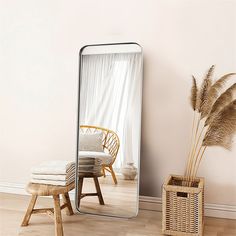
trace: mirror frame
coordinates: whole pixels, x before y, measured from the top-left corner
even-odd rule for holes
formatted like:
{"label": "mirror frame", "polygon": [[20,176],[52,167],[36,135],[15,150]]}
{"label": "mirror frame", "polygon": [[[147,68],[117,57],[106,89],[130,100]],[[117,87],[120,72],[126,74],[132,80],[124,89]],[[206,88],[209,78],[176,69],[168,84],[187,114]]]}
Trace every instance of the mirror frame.
{"label": "mirror frame", "polygon": [[[139,44],[135,42],[124,42],[122,43],[116,43],[94,44],[89,44],[82,47],[79,51],[79,69],[78,74],[79,78],[78,83],[78,90],[77,103],[78,101],[77,110],[77,120],[76,147],[76,158],[75,165],[76,163],[75,170],[75,202],[76,210],[81,214],[86,214],[107,217],[119,218],[128,219],[133,218],[137,216],[139,211],[139,203],[140,181],[140,159],[141,147],[141,143],[142,115],[142,106],[143,100],[142,96],[143,92],[143,77],[144,79],[143,72],[143,49],[140,44]],[[78,171],[79,155],[79,143],[80,121],[80,96],[81,82],[82,78],[81,77],[82,55],[84,49],[88,47],[97,46],[102,46],[123,45],[128,45],[128,44],[132,45],[136,45],[140,47],[141,51],[141,56],[142,60],[141,65],[142,66],[141,71],[141,96],[140,100],[141,104],[141,112],[140,117],[141,115],[140,129],[139,134],[140,132],[139,139],[140,147],[138,151],[138,164],[137,168],[138,172],[137,184],[136,209],[135,215],[130,217],[124,216],[114,215],[112,214],[110,215],[106,213],[102,214],[97,213],[85,212],[80,211],[77,200],[78,198],[78,175],[79,169]]]}

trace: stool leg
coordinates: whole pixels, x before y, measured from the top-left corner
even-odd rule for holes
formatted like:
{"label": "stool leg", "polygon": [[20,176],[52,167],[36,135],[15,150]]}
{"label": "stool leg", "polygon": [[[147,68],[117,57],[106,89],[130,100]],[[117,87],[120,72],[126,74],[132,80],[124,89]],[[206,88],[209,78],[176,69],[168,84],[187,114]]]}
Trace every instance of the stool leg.
{"label": "stool leg", "polygon": [[78,200],[77,198],[78,204],[77,203],[79,209],[80,206],[80,202],[82,193],[83,180],[83,177],[79,177],[78,184]]}
{"label": "stool leg", "polygon": [[99,203],[102,205],[104,205],[104,201],[102,195],[100,187],[98,180],[98,178],[97,177],[93,177],[96,189],[98,195]]}
{"label": "stool leg", "polygon": [[66,214],[69,215],[73,215],[74,214],[73,211],[71,204],[70,198],[68,193],[64,193],[63,195],[62,193],[62,197],[65,204],[67,204],[66,210]]}
{"label": "stool leg", "polygon": [[103,177],[106,177],[105,168],[106,167],[102,167],[102,171]]}
{"label": "stool leg", "polygon": [[63,231],[62,220],[60,204],[60,200],[59,195],[53,195],[54,203],[54,213],[55,229],[55,236],[63,236]]}
{"label": "stool leg", "polygon": [[37,195],[32,195],[29,205],[23,220],[21,226],[27,226],[28,224],[33,210],[37,199]]}

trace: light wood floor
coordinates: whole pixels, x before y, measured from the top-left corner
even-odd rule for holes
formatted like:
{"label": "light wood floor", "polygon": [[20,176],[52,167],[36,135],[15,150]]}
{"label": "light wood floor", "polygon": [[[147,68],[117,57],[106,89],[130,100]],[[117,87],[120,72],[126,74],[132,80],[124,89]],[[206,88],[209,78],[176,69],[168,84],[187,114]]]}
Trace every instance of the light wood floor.
{"label": "light wood floor", "polygon": [[[63,213],[63,223],[65,236],[145,236],[154,236],[161,235],[161,213],[153,211],[140,210],[138,216],[132,219],[120,219],[105,217],[101,217],[89,215],[79,215],[67,216]],[[25,227],[19,227],[29,201],[29,196],[6,194],[1,193],[0,196],[0,236],[13,236],[17,235],[24,236],[54,236],[54,225],[51,219],[45,215],[33,215],[30,222],[29,226]],[[212,218],[206,218],[205,225],[205,236],[236,236],[236,220],[231,220]],[[40,207],[52,206],[52,200],[47,198],[40,198]]]}
{"label": "light wood floor", "polygon": [[[117,175],[118,183],[116,186],[114,183],[111,176],[106,176],[106,178],[102,177],[99,178],[99,182],[105,205],[100,205],[97,197],[87,197],[82,199],[80,205],[80,211],[82,212],[99,214],[106,215],[124,216],[128,218],[135,216],[137,211],[138,198],[137,196],[138,192],[138,188],[137,181],[127,180],[118,177]],[[95,186],[92,178],[84,179],[83,192],[95,192]]]}

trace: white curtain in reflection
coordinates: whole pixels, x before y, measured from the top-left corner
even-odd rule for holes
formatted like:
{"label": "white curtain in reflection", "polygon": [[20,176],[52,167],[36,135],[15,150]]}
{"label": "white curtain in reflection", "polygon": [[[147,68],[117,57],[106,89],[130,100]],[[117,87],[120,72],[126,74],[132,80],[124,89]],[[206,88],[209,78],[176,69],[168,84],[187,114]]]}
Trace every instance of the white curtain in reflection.
{"label": "white curtain in reflection", "polygon": [[100,126],[110,129],[116,132],[120,139],[120,148],[118,156],[113,166],[118,171],[121,167],[121,166],[129,162],[133,162],[137,167],[138,163],[138,157],[140,148],[141,110],[142,60],[141,53],[118,53],[113,54],[83,55],[81,75],[80,110],[80,124]]}

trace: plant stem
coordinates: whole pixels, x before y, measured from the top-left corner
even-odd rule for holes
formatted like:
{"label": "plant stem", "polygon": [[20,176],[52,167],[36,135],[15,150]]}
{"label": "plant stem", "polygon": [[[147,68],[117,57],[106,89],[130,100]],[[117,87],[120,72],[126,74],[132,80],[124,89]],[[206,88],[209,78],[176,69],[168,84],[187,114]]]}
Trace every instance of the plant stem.
{"label": "plant stem", "polygon": [[[189,178],[191,173],[190,169],[191,171],[191,168],[193,156],[194,149],[197,135],[198,133],[199,126],[201,119],[199,115],[197,125],[195,133],[193,145],[191,149],[191,153],[189,157],[189,165],[187,171],[187,176],[189,180]],[[199,114],[200,116],[200,113]]]}
{"label": "plant stem", "polygon": [[[202,153],[200,157],[196,167],[195,168],[193,176],[194,178],[196,176],[200,163],[203,157],[205,151],[207,147],[208,146],[204,146],[203,152]],[[201,148],[203,147],[202,145]]]}
{"label": "plant stem", "polygon": [[[193,168],[193,163],[191,163],[190,169],[189,180],[190,184],[191,184],[194,178],[193,177],[193,172],[192,174]],[[194,160],[195,158],[196,160],[195,154],[197,153],[194,153],[193,158],[193,162]],[[201,147],[198,151],[197,156],[198,156],[201,149]]]}
{"label": "plant stem", "polygon": [[[199,143],[200,140],[202,136],[203,132],[204,131],[206,127],[204,126],[201,131],[199,137],[198,135],[198,139],[194,149],[193,160],[193,165],[191,167],[190,172],[191,174],[192,168],[193,170],[196,164],[199,153],[199,151],[196,157],[195,156]],[[201,150],[201,147],[200,148]]]}
{"label": "plant stem", "polygon": [[192,149],[193,141],[193,136],[195,124],[195,119],[196,111],[194,111],[194,113],[192,125],[191,138],[190,145],[189,149],[188,156],[187,166],[185,170],[185,176],[187,175],[189,167],[190,161],[190,154]]}

